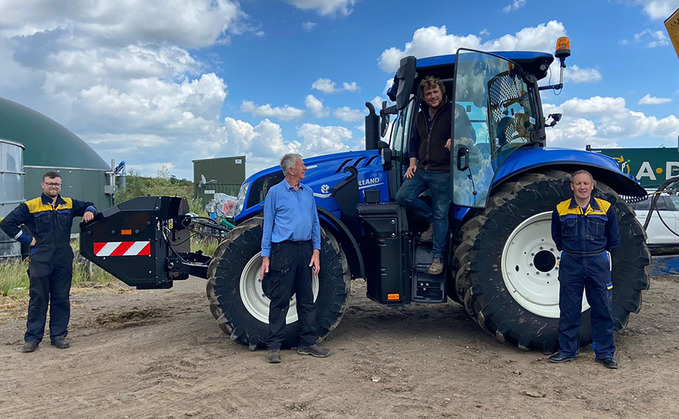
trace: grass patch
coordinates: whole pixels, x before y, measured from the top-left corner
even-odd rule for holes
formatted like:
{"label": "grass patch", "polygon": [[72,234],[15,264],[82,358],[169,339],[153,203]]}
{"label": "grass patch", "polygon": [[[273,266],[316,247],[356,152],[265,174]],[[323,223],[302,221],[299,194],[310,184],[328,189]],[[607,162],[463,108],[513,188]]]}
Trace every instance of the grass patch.
{"label": "grass patch", "polygon": [[29,281],[27,273],[28,266],[28,262],[17,259],[8,259],[4,260],[0,260],[0,296],[7,296],[13,294],[25,293],[28,288]]}

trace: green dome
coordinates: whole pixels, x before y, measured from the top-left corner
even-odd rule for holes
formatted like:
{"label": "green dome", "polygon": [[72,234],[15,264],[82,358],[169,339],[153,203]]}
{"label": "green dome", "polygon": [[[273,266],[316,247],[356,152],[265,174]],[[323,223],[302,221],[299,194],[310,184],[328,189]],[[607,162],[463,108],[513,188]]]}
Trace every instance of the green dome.
{"label": "green dome", "polygon": [[66,167],[96,169],[109,169],[109,165],[87,144],[79,137],[55,121],[40,113],[7,99],[0,98],[0,137],[12,141],[23,144],[25,148],[23,155],[24,165],[31,166]]}

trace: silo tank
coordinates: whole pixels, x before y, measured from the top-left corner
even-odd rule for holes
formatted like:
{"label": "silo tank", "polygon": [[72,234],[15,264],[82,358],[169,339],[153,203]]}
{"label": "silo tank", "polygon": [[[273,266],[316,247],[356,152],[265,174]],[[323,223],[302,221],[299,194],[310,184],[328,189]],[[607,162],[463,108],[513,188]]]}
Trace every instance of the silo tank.
{"label": "silo tank", "polygon": [[[0,138],[0,219],[5,217],[18,205],[24,201],[23,193],[24,189],[23,154],[24,146],[18,143],[10,141]],[[8,236],[0,230],[0,260],[8,258],[21,256],[21,248],[19,242]]]}

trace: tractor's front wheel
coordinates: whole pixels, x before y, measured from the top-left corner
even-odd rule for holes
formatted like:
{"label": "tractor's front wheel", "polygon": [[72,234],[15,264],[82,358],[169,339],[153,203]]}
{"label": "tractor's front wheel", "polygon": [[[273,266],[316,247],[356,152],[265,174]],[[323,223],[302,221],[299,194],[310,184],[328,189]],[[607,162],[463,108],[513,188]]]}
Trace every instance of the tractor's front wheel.
{"label": "tractor's front wheel", "polygon": [[[259,278],[261,267],[262,218],[253,218],[236,227],[218,247],[208,268],[207,294],[211,311],[221,329],[233,339],[248,345],[253,350],[259,346],[263,346],[268,335],[268,324],[269,300],[264,294]],[[323,230],[320,260],[321,265],[320,276],[313,275],[312,283],[317,315],[317,328],[320,340],[338,325],[345,310],[350,288],[350,274],[344,253],[335,239],[331,234]],[[296,347],[299,341],[299,325],[296,308],[296,300],[293,296],[286,318],[284,347]]]}
{"label": "tractor's front wheel", "polygon": [[[558,347],[559,296],[558,268],[560,256],[551,238],[551,213],[557,203],[572,196],[567,173],[558,171],[527,174],[517,180],[503,185],[490,197],[488,206],[483,213],[469,220],[461,229],[454,257],[457,270],[455,289],[470,315],[477,320],[480,326],[500,340],[515,344],[524,349],[534,348],[553,353]],[[638,312],[641,304],[641,291],[649,287],[647,268],[650,261],[650,255],[646,245],[644,232],[629,206],[607,185],[598,182],[595,195],[613,203],[619,219],[620,245],[612,254],[613,312],[616,330],[624,329],[630,312]],[[578,337],[581,346],[591,342],[591,326],[588,303],[583,299],[582,325]]]}

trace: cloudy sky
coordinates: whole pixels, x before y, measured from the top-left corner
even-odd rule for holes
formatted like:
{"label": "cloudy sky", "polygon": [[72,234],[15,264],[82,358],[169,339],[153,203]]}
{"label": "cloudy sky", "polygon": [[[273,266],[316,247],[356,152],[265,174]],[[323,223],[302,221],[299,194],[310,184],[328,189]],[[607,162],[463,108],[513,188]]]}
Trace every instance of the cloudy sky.
{"label": "cloudy sky", "polygon": [[[152,176],[163,166],[178,177],[192,179],[192,159],[247,155],[247,174],[276,164],[281,155],[292,150],[307,157],[362,148],[364,103],[386,100],[385,89],[403,55],[422,57],[453,53],[460,47],[488,50],[533,50],[553,53],[556,38],[570,36],[573,55],[567,60],[566,86],[559,95],[543,92],[544,113],[559,111],[565,115],[559,125],[547,133],[550,145],[568,147],[621,147],[676,146],[679,132],[679,61],[662,23],[679,5],[679,0],[595,0],[585,3],[542,0],[445,1],[422,3],[400,0],[167,0],[156,2],[140,0],[0,0],[0,96],[38,110],[78,134],[106,160],[127,160],[128,168]],[[558,82],[558,72],[552,72],[552,82]]]}

